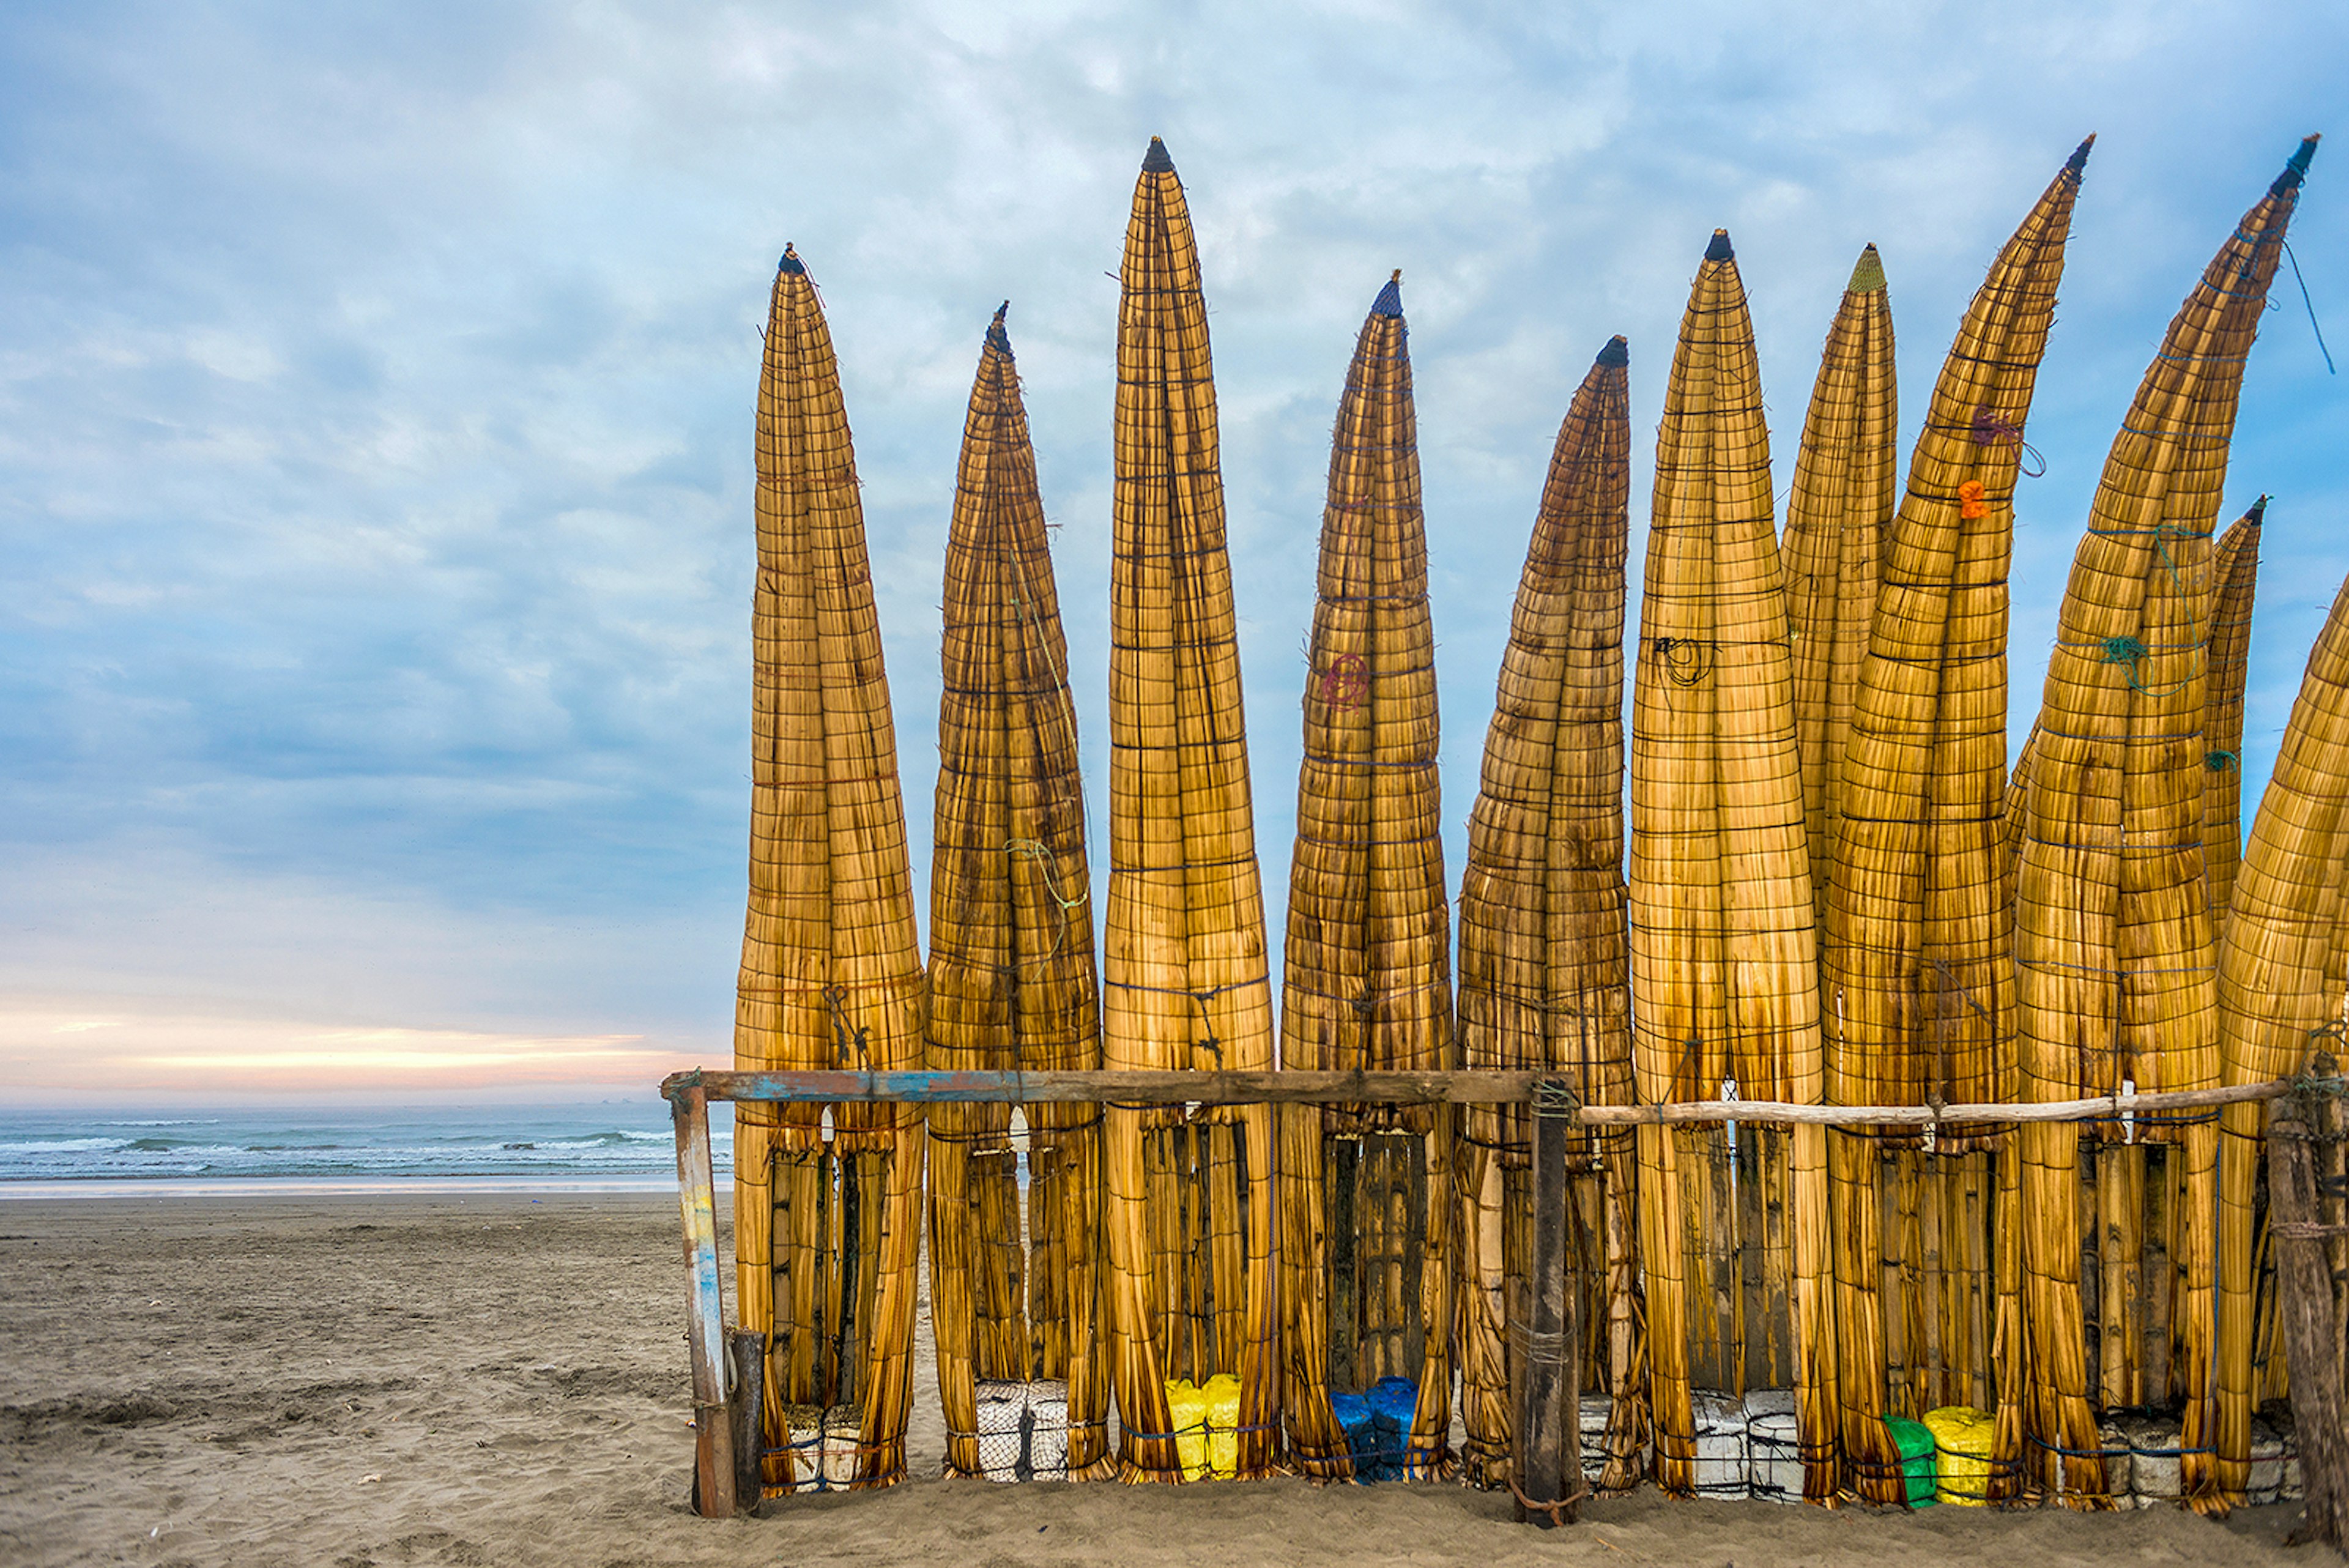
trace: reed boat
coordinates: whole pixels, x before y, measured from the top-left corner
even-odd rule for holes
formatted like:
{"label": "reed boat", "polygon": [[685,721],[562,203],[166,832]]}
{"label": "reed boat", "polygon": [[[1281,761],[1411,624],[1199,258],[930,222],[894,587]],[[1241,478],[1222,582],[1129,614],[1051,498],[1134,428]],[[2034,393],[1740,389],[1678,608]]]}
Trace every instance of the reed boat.
{"label": "reed boat", "polygon": [[[2006,1096],[2013,986],[2007,941],[2004,833],[2007,583],[2023,437],[2054,311],[2071,219],[2092,137],[2058,171],[1997,255],[1962,318],[1935,384],[1897,512],[1882,531],[1881,571],[1843,744],[1823,940],[1826,1094],[1832,1103],[1870,1105],[1997,1100]],[[1992,1366],[2002,1302],[1993,1249],[1999,1188],[1984,1128],[1952,1128],[1929,1158],[1892,1129],[1837,1129],[1831,1134],[1843,1453],[1856,1490],[1874,1502],[1899,1502],[1904,1489],[1899,1449],[1884,1420],[1950,1404],[1992,1408],[2004,1384]],[[2010,1409],[2001,1429],[1992,1490],[2009,1491],[2020,1448],[2019,1411]]]}
{"label": "reed boat", "polygon": [[[1379,292],[1359,333],[1334,424],[1303,711],[1303,746],[1288,914],[1281,1025],[1281,1064],[1312,1070],[1420,1070],[1455,1067],[1446,878],[1442,857],[1437,698],[1409,344],[1398,271]],[[1453,1366],[1453,1115],[1449,1106],[1284,1106],[1279,1116],[1290,1460],[1309,1476],[1433,1476],[1448,1472]],[[1366,1401],[1349,1429],[1331,1396],[1377,1398],[1401,1414],[1405,1397],[1391,1378],[1410,1384],[1408,1416],[1379,1422]]]}
{"label": "reed boat", "polygon": [[[1271,1069],[1275,1044],[1260,875],[1255,843],[1208,331],[1194,234],[1182,185],[1164,144],[1154,137],[1137,180],[1121,270],[1113,456],[1111,848],[1103,961],[1103,1064],[1110,1069]],[[1178,1480],[1185,1475],[1169,1386],[1237,1379],[1230,1468],[1243,1479],[1270,1474],[1278,1451],[1282,1375],[1270,1107],[1107,1106],[1104,1124],[1106,1303],[1120,1426],[1119,1467],[1127,1480]]]}
{"label": "reed boat", "polygon": [[[1636,670],[1631,759],[1630,948],[1635,1083],[1643,1103],[1735,1096],[1817,1103],[1823,1088],[1814,918],[1784,588],[1773,512],[1768,444],[1751,326],[1728,234],[1720,231],[1706,250],[1680,331],[1661,420]],[[1640,1249],[1647,1269],[1648,1336],[1659,1485],[1679,1495],[1694,1488],[1692,1376],[1728,1390],[1793,1385],[1807,1498],[1830,1501],[1837,1491],[1836,1381],[1823,1128],[1755,1129],[1640,1129]]]}
{"label": "reed boat", "polygon": [[2269,497],[2262,495],[2218,538],[2213,566],[2217,597],[2209,620],[2205,718],[2204,850],[2209,907],[2214,923],[2223,924],[2240,857],[2241,754],[2251,619],[2256,596],[2261,531]]}
{"label": "reed boat", "polygon": [[[2208,1087],[2221,1075],[2215,999],[2218,946],[2204,868],[2208,642],[2215,598],[2211,545],[2242,374],[2314,140],[2309,140],[2226,241],[2170,325],[2109,452],[2063,602],[2040,722],[2018,877],[2016,925],[2022,1098],[2043,1101],[2107,1093],[2129,1082],[2145,1090]],[[2221,1511],[2231,1478],[2219,1468],[2213,1358],[2219,1133],[2216,1118],[2138,1118],[2129,1127],[2032,1124],[2022,1132],[2026,1329],[2034,1376],[2031,1429],[2044,1485],[2092,1507],[2105,1496],[2093,1409],[2174,1399],[2182,1403],[2181,1482],[2193,1507]],[[2100,1268],[2084,1271],[2079,1234],[2084,1139],[2093,1147]],[[2142,1265],[2147,1231],[2167,1236],[2170,1299],[2147,1299]],[[2164,1177],[2148,1174],[2147,1145],[2164,1147]],[[2087,1330],[2094,1324],[2098,1351],[2091,1381]],[[2248,1345],[2247,1318],[2222,1326]]]}
{"label": "reed boat", "polygon": [[[926,1064],[939,1070],[1082,1070],[1101,1067],[1100,1016],[1078,736],[1045,517],[1005,306],[986,331],[969,403],[945,564],[939,753],[931,868]],[[1008,1104],[939,1104],[927,1112],[931,1308],[949,1475],[1060,1479],[1107,1472],[1108,1364],[1098,1305],[1101,1159],[1099,1106],[1053,1104],[1022,1106],[1018,1127]]]}
{"label": "reed boat", "polygon": [[[832,341],[814,284],[794,250],[786,248],[772,289],[758,410],[751,826],[748,901],[734,1037],[738,1069],[912,1068],[922,1064],[925,975],[918,946],[893,723],[851,439]],[[764,1407],[767,1486],[886,1486],[905,1477],[925,1137],[917,1106],[740,1104],[736,1108],[734,1175],[740,1314],[743,1327],[770,1334]]]}
{"label": "reed boat", "polygon": [[[1573,397],[1556,440],[1516,599],[1485,742],[1459,900],[1459,1033],[1467,1067],[1564,1072],[1585,1104],[1632,1104],[1626,892],[1623,872],[1623,650],[1630,463],[1627,345],[1619,336],[1604,346]],[[1530,1257],[1530,1127],[1523,1107],[1470,1106],[1459,1158],[1462,1397],[1469,1480],[1486,1486],[1506,1484],[1513,1439],[1511,1327]],[[1579,1385],[1611,1395],[1600,1490],[1630,1490],[1643,1478],[1649,1433],[1636,1240],[1638,1156],[1630,1128],[1582,1133],[1570,1148],[1586,1363]]]}
{"label": "reed boat", "polygon": [[[2315,1053],[2343,1056],[2340,999],[2333,965],[2344,923],[2340,894],[2349,872],[2349,585],[2344,585],[2313,649],[2270,778],[2248,837],[2220,946],[2217,999],[2221,1080],[2230,1085],[2271,1081],[2308,1071]],[[2263,1117],[2258,1105],[2223,1107],[2218,1270],[2217,1448],[2220,1487],[2230,1497],[2241,1493],[2249,1477],[2251,1419],[2260,1392],[2252,1362],[2255,1262],[2264,1227],[2258,1189]]]}

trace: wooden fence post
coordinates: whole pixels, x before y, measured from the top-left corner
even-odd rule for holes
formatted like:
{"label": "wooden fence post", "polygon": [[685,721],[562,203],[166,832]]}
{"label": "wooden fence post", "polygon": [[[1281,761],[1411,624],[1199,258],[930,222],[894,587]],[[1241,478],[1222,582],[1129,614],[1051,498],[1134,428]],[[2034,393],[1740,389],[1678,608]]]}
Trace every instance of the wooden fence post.
{"label": "wooden fence post", "polygon": [[1533,1088],[1532,1249],[1526,1295],[1529,1319],[1513,1337],[1523,1369],[1515,1487],[1519,1519],[1546,1529],[1574,1521],[1584,1487],[1580,1463],[1578,1376],[1581,1358],[1578,1295],[1570,1280],[1571,1218],[1568,1150],[1576,1108],[1571,1090],[1563,1080],[1544,1079]]}
{"label": "wooden fence post", "polygon": [[766,1338],[762,1333],[737,1327],[730,1332],[728,1342],[732,1378],[730,1397],[730,1438],[736,1480],[735,1501],[738,1511],[749,1513],[757,1508],[763,1495],[762,1439]]}
{"label": "wooden fence post", "polygon": [[719,1271],[714,1186],[706,1093],[698,1083],[680,1087],[671,1098],[690,1302],[688,1332],[693,1376],[696,1443],[695,1507],[703,1517],[728,1517],[735,1512],[736,1488],[724,1362],[723,1300]]}
{"label": "wooden fence post", "polygon": [[2317,1540],[2342,1551],[2345,1507],[2349,1509],[2349,1443],[2344,1443],[2339,1334],[2325,1244],[2329,1228],[2324,1224],[2310,1139],[2333,1117],[2321,1116],[2311,1093],[2304,1090],[2273,1101],[2269,1117],[2270,1223],[2277,1258],[2280,1324],[2291,1370],[2290,1395],[2305,1490],[2305,1515],[2295,1541]]}

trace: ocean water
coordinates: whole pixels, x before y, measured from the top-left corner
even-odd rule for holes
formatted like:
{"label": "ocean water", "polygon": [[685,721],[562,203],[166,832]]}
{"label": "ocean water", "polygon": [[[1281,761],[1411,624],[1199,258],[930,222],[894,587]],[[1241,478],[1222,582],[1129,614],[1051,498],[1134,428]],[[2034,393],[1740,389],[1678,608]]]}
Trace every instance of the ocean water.
{"label": "ocean water", "polygon": [[[368,1186],[457,1179],[503,1186],[674,1188],[674,1139],[666,1102],[648,1096],[550,1105],[295,1107],[259,1106],[120,1112],[0,1109],[0,1195],[37,1183],[44,1193],[86,1183],[114,1189],[125,1183]],[[721,1117],[712,1130],[718,1179],[727,1180],[731,1143]]]}

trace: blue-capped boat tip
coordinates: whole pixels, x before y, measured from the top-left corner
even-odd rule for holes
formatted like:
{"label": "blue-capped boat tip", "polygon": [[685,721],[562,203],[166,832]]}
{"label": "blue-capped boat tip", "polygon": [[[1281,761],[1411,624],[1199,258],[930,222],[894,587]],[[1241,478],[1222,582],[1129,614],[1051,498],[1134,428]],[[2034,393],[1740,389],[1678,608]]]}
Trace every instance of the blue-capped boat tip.
{"label": "blue-capped boat tip", "polygon": [[1704,260],[1711,262],[1730,260],[1733,258],[1733,251],[1728,232],[1725,228],[1716,230],[1704,254]]}
{"label": "blue-capped boat tip", "polygon": [[797,256],[793,246],[787,242],[787,246],[779,262],[779,271],[783,274],[796,275],[803,275],[805,270],[803,265]]}
{"label": "blue-capped boat tip", "polygon": [[999,306],[993,317],[985,337],[986,344],[1008,358],[1015,358],[1005,325],[1009,304],[1008,299]]}
{"label": "blue-capped boat tip", "polygon": [[1396,269],[1376,297],[1371,309],[1372,315],[1388,317],[1401,317],[1403,313],[1400,291],[1400,269]]}
{"label": "blue-capped boat tip", "polygon": [[2064,164],[2065,171],[2076,176],[2083,171],[2095,140],[2095,133],[2090,133],[2075,149]]}
{"label": "blue-capped boat tip", "polygon": [[1628,341],[1621,334],[1611,337],[1597,355],[1595,360],[1596,365],[1612,368],[1619,368],[1628,365]]}
{"label": "blue-capped boat tip", "polygon": [[2312,134],[2303,139],[2298,150],[2288,161],[2284,170],[2271,186],[2271,194],[2282,195],[2297,188],[2303,182],[2315,150],[2321,138],[2319,134]]}
{"label": "blue-capped boat tip", "polygon": [[1164,172],[1173,171],[1174,165],[1162,140],[1154,134],[1142,165],[1143,171],[1146,172]]}

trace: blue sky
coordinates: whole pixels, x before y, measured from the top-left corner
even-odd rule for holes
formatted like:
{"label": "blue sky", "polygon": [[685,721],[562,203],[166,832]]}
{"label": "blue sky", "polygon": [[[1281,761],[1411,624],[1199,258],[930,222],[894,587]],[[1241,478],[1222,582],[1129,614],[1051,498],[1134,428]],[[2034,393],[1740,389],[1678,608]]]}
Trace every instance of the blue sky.
{"label": "blue sky", "polygon": [[[1855,254],[1873,240],[1890,276],[1908,441],[1960,310],[1996,247],[2078,138],[2097,131],[2031,435],[2049,470],[2022,495],[2015,568],[2013,730],[2029,727],[2064,571],[2110,435],[2178,299],[2297,141],[2349,100],[2349,15],[2337,5],[1989,4],[1899,6],[1369,5],[1304,6],[28,5],[0,26],[0,1095],[44,1093],[99,1070],[157,1091],[480,1083],[524,1063],[534,1080],[623,1082],[728,1052],[746,836],[751,429],[761,320],[776,254],[794,241],[825,292],[856,437],[921,883],[934,760],[938,579],[962,408],[987,317],[1008,296],[1050,514],[1095,800],[1102,783],[1113,274],[1133,172],[1150,133],[1166,137],[1191,194],[1212,310],[1266,881],[1278,944],[1327,432],[1355,328],[1389,268],[1402,266],[1418,386],[1455,876],[1507,610],[1555,426],[1592,355],[1612,332],[1630,337],[1637,528],[1673,329],[1710,230],[1731,227],[1754,307],[1783,497],[1820,343]],[[2226,514],[2272,491],[2244,762],[2255,799],[2315,628],[2349,566],[2349,410],[2287,271],[2250,369]],[[2318,314],[2349,348],[2349,227],[2333,146],[2320,152],[2292,237]]]}

